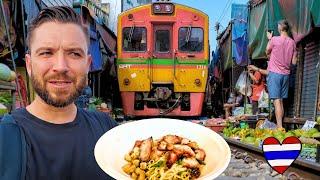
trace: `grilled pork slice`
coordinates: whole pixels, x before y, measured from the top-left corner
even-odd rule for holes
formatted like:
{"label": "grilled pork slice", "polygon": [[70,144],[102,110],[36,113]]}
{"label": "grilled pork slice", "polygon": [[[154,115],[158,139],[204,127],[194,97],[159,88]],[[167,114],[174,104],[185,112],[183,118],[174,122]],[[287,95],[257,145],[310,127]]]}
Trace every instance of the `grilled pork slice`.
{"label": "grilled pork slice", "polygon": [[169,154],[167,162],[167,166],[170,168],[178,159],[178,157],[174,152],[170,151]]}
{"label": "grilled pork slice", "polygon": [[161,141],[158,145],[158,150],[160,150],[165,151],[167,148],[167,142],[163,141]]}
{"label": "grilled pork slice", "polygon": [[172,151],[174,149],[174,145],[172,144],[167,144],[167,147],[166,147],[168,151]]}
{"label": "grilled pork slice", "polygon": [[206,154],[204,150],[202,149],[199,149],[195,150],[196,155],[195,156],[196,159],[201,161],[205,161],[204,160],[206,156]]}
{"label": "grilled pork slice", "polygon": [[186,145],[181,145],[175,144],[173,150],[178,156],[181,156],[182,155],[186,157],[195,157],[195,152],[191,149],[192,148]]}
{"label": "grilled pork slice", "polygon": [[150,160],[150,157],[152,149],[152,141],[153,143],[152,137],[149,138],[143,141],[140,147],[140,160],[145,162]]}
{"label": "grilled pork slice", "polygon": [[181,144],[186,145],[191,142],[189,139],[185,138],[183,138],[181,142]]}
{"label": "grilled pork slice", "polygon": [[191,168],[199,168],[200,166],[199,162],[194,158],[183,158],[182,160],[182,164],[184,167]]}
{"label": "grilled pork slice", "polygon": [[163,137],[163,140],[170,144],[180,144],[182,139],[181,137],[174,135],[167,135]]}
{"label": "grilled pork slice", "polygon": [[161,151],[155,148],[155,149],[152,150],[151,154],[150,159],[157,161],[165,152],[166,151]]}
{"label": "grilled pork slice", "polygon": [[134,145],[134,149],[136,147],[140,148],[141,145],[143,141],[139,140],[137,140]]}
{"label": "grilled pork slice", "polygon": [[187,144],[188,146],[195,150],[198,149],[199,149],[199,147],[196,142],[191,142]]}

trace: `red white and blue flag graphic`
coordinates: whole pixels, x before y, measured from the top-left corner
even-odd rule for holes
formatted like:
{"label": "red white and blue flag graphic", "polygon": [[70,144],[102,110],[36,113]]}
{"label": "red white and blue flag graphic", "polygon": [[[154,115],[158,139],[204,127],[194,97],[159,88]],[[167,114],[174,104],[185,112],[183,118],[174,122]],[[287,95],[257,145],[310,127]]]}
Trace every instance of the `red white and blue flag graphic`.
{"label": "red white and blue flag graphic", "polygon": [[272,137],[266,138],[263,143],[263,147],[262,145],[264,156],[270,166],[276,171],[281,174],[282,174],[286,171],[299,155],[301,150],[301,144],[300,140],[296,137],[291,137],[286,138],[281,145],[277,138]]}

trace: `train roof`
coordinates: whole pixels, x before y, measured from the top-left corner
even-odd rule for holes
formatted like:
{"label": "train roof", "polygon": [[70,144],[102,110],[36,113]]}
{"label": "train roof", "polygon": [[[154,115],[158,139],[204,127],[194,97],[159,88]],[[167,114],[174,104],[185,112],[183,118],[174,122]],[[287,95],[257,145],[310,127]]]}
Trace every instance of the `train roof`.
{"label": "train roof", "polygon": [[[118,17],[123,16],[126,14],[136,11],[140,9],[151,8],[152,3],[148,4],[147,4],[135,7],[127,10],[119,14]],[[166,2],[169,3],[174,4],[176,6],[184,7],[194,11],[200,12],[199,13],[208,18],[210,17],[205,13],[202,11],[198,9],[196,9],[192,7],[177,3],[170,2]]]}

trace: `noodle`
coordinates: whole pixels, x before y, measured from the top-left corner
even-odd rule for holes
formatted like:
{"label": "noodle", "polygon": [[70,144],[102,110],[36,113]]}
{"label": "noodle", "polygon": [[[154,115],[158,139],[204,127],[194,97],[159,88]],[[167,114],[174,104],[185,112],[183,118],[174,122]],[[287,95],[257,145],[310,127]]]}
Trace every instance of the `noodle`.
{"label": "noodle", "polygon": [[[169,170],[167,167],[165,163],[165,158],[163,155],[158,161],[154,162],[149,162],[147,168],[148,166],[148,169],[146,173],[147,177],[148,180],[187,180],[191,179],[191,177],[190,173],[187,168],[186,168],[181,165],[176,164],[178,163],[173,164],[171,168]],[[161,164],[161,166],[157,167],[154,166],[158,165]]]}
{"label": "noodle", "polygon": [[[173,135],[165,135],[162,139],[158,140],[153,140],[152,137],[142,141],[138,140],[135,144],[134,148],[127,154],[126,154],[124,158],[127,162],[122,168],[122,169],[126,174],[130,175],[132,179],[136,179],[141,180],[145,179],[148,180],[191,180],[199,177],[200,175],[203,164],[205,158],[205,154],[204,150],[200,148],[196,142],[188,140],[188,139]],[[149,154],[147,158],[143,158],[147,154],[148,154],[146,149],[147,145],[149,149]],[[144,142],[145,143],[144,148],[142,147]],[[168,143],[172,141],[172,144]]]}

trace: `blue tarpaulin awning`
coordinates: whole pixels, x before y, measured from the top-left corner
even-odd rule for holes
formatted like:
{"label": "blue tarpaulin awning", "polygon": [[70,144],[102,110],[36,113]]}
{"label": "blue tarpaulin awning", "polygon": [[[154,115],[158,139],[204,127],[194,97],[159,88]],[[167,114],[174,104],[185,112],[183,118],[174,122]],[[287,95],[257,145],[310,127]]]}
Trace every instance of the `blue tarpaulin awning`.
{"label": "blue tarpaulin awning", "polygon": [[103,65],[102,59],[102,55],[101,55],[99,39],[98,40],[97,33],[94,31],[90,30],[90,43],[89,52],[92,58],[91,69],[90,67],[90,72],[102,70],[102,63]]}
{"label": "blue tarpaulin awning", "polygon": [[247,65],[248,57],[247,47],[248,43],[247,32],[247,25],[248,9],[247,5],[243,4],[232,4],[231,16],[233,25],[232,26],[232,56],[238,65],[243,66]]}

